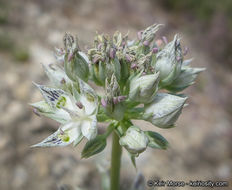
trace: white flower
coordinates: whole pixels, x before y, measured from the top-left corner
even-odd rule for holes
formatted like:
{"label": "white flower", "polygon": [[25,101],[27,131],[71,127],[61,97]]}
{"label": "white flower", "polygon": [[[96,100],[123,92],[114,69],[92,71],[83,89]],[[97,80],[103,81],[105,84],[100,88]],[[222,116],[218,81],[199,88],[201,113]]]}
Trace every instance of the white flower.
{"label": "white flower", "polygon": [[33,146],[34,147],[64,146],[73,143],[76,145],[85,137],[90,140],[96,137],[97,133],[97,121],[96,117],[98,104],[96,95],[93,90],[87,84],[80,80],[79,83],[80,93],[76,92],[75,98],[69,94],[59,89],[49,88],[41,85],[37,85],[41,92],[45,100],[45,101],[38,102],[31,105],[38,110],[39,114],[46,116],[55,120],[62,124],[58,130],[40,143]]}

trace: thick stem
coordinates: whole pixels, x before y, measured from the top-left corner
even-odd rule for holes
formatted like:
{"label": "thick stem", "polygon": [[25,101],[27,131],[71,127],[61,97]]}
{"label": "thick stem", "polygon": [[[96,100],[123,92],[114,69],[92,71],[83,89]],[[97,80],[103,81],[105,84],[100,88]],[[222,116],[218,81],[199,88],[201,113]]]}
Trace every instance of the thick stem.
{"label": "thick stem", "polygon": [[119,190],[120,174],[120,165],[122,149],[119,143],[119,138],[115,131],[114,133],[113,131],[112,153],[111,156],[111,186],[110,190]]}

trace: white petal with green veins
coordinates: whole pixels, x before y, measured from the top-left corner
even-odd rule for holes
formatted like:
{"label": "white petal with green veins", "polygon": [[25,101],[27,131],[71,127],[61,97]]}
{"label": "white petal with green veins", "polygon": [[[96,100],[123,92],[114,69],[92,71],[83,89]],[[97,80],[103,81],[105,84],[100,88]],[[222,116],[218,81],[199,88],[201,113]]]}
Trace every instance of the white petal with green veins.
{"label": "white petal with green veins", "polygon": [[81,134],[78,125],[79,127],[79,123],[68,123],[60,128],[54,133],[45,139],[41,142],[32,146],[33,147],[47,147],[62,146],[66,146],[70,144],[76,140]]}
{"label": "white petal with green veins", "polygon": [[58,100],[61,95],[65,94],[65,92],[64,91],[60,89],[50,88],[43,85],[39,85],[35,83],[34,83],[39,89],[45,100],[50,106],[55,107]]}
{"label": "white petal with green veins", "polygon": [[81,125],[81,129],[83,136],[84,136],[89,140],[94,139],[96,137],[97,133],[97,120],[95,115],[91,116],[87,119],[82,121]]}
{"label": "white petal with green veins", "polygon": [[41,115],[42,115],[55,120],[62,124],[65,123],[71,119],[70,115],[65,110],[56,108],[57,107],[53,108],[50,105],[44,101],[39,101],[41,102],[38,102],[31,104],[30,105],[37,109]]}

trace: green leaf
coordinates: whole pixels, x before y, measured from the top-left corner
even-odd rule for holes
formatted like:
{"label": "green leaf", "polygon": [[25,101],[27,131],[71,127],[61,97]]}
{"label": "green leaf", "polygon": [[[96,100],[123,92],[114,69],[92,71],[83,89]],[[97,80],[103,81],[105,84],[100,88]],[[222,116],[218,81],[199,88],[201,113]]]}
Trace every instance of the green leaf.
{"label": "green leaf", "polygon": [[169,143],[168,142],[163,136],[158,133],[151,131],[145,131],[146,136],[149,138],[149,142],[148,146],[152,148],[165,149],[167,149]]}
{"label": "green leaf", "polygon": [[131,160],[132,163],[135,169],[138,169],[136,167],[136,163],[135,156],[130,154]]}
{"label": "green leaf", "polygon": [[96,138],[87,142],[82,152],[81,157],[84,158],[88,158],[93,155],[97,154],[102,151],[103,151],[106,146],[106,140],[104,136],[100,135],[99,134]]}

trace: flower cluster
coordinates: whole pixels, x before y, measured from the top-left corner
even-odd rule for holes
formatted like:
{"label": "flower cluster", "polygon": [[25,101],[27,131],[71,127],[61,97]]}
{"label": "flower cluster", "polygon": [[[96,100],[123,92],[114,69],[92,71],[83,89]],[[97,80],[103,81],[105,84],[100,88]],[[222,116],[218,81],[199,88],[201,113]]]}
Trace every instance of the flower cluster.
{"label": "flower cluster", "polygon": [[[193,68],[189,66],[191,60],[183,60],[187,50],[182,50],[180,42],[180,38],[177,34],[171,42],[167,42],[167,38],[157,39],[156,34],[161,25],[155,24],[138,33],[138,40],[129,40],[127,35],[123,36],[120,32],[116,32],[112,38],[106,35],[96,35],[93,47],[88,50],[88,56],[79,49],[77,38],[66,32],[64,38],[64,47],[56,50],[56,54],[57,63],[54,64],[44,65],[44,69],[53,86],[51,87],[35,84],[38,88],[45,100],[32,104],[36,113],[53,119],[60,123],[59,129],[53,134],[33,147],[65,146],[72,143],[76,146],[84,137],[88,140],[82,152],[82,157],[89,157],[103,150],[106,145],[106,139],[113,131],[118,134],[120,145],[124,147],[133,158],[137,156],[149,147],[154,148],[166,149],[168,145],[167,140],[159,134],[153,131],[145,131],[140,127],[133,124],[132,120],[136,119],[150,122],[157,127],[164,128],[174,127],[177,120],[186,102],[187,96],[178,93],[194,83],[197,76],[205,68]],[[98,122],[107,122],[109,125],[104,134],[98,134],[97,127]],[[97,93],[89,84],[90,80],[100,87],[104,90],[103,96]]]}

